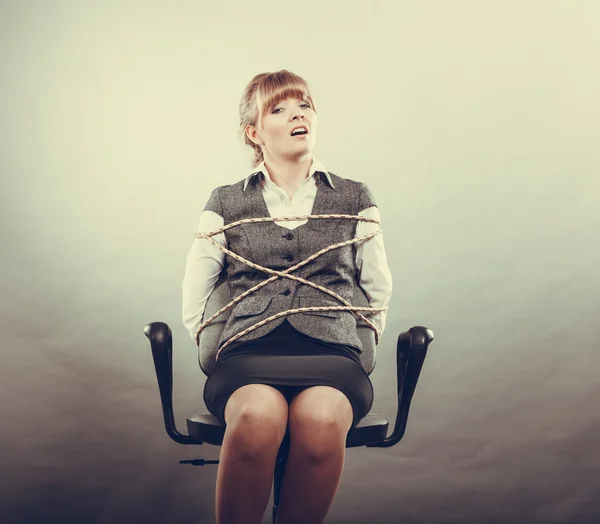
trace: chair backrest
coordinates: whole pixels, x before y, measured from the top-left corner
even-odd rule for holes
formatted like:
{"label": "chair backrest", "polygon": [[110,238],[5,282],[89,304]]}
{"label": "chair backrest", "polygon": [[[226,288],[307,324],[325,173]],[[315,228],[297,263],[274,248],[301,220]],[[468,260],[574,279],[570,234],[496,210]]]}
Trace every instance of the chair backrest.
{"label": "chair backrest", "polygon": [[[203,330],[199,337],[198,357],[200,366],[205,375],[209,376],[214,371],[219,340],[231,310],[229,310],[222,314]],[[376,359],[376,349],[374,332],[361,320],[357,318],[357,334],[362,344],[362,352],[359,356],[364,369],[369,374],[374,370]],[[226,281],[226,272],[223,270],[206,304],[203,319],[207,319],[231,301],[229,287]],[[352,305],[358,307],[369,307],[368,298],[360,286],[355,283]],[[370,312],[361,312],[368,318]]]}

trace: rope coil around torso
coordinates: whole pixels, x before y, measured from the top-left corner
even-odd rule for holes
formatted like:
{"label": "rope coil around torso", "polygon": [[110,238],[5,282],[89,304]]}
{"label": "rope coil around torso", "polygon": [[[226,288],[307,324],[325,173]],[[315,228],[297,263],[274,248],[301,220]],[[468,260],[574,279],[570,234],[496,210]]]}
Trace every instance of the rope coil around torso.
{"label": "rope coil around torso", "polygon": [[257,223],[271,221],[275,222],[286,221],[296,221],[308,219],[336,219],[343,218],[379,224],[378,220],[356,215],[336,214],[326,215],[307,215],[295,217],[271,217],[249,218],[233,222],[209,233],[196,232],[195,237],[206,239],[225,253],[251,267],[273,275],[239,295],[200,325],[196,334],[196,344],[199,345],[199,337],[201,332],[220,315],[234,306],[244,298],[253,292],[280,278],[286,278],[297,281],[319,290],[339,300],[345,306],[314,306],[287,310],[271,316],[238,333],[225,342],[218,350],[216,356],[217,361],[223,349],[241,337],[262,326],[285,315],[315,311],[350,311],[367,324],[375,333],[375,343],[378,344],[378,334],[375,326],[359,311],[370,311],[375,312],[386,311],[388,307],[375,308],[369,307],[356,307],[334,292],[324,287],[299,277],[290,274],[325,253],[338,248],[372,238],[381,233],[381,229],[365,235],[335,244],[326,247],[284,271],[278,271],[258,265],[248,260],[217,243],[211,237],[223,232],[230,228],[246,223]]}

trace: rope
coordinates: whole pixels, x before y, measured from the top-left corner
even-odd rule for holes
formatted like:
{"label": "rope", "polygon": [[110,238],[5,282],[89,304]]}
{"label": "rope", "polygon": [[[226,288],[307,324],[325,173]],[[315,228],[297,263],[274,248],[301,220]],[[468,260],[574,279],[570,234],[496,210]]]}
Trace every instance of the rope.
{"label": "rope", "polygon": [[274,275],[239,295],[201,324],[196,334],[196,342],[198,346],[200,333],[220,315],[234,306],[245,297],[257,290],[280,278],[286,278],[302,283],[319,290],[339,300],[344,306],[319,306],[291,309],[273,315],[249,327],[233,336],[223,344],[216,354],[217,361],[220,353],[229,345],[241,337],[266,324],[288,314],[321,311],[351,311],[375,332],[375,343],[378,344],[378,334],[374,325],[358,311],[365,311],[380,312],[388,309],[388,307],[375,308],[369,307],[354,307],[345,299],[329,289],[299,277],[290,274],[327,252],[354,243],[369,239],[381,233],[380,229],[372,233],[328,246],[317,252],[295,265],[283,271],[278,271],[258,265],[233,252],[217,243],[211,237],[244,223],[257,223],[271,221],[275,222],[284,221],[297,221],[307,219],[321,219],[344,218],[379,224],[378,220],[360,216],[340,214],[330,214],[326,215],[308,215],[296,217],[286,217],[278,218],[270,217],[252,218],[244,219],[231,223],[209,233],[198,232],[194,235],[198,238],[203,238],[209,241],[223,252],[253,268]]}

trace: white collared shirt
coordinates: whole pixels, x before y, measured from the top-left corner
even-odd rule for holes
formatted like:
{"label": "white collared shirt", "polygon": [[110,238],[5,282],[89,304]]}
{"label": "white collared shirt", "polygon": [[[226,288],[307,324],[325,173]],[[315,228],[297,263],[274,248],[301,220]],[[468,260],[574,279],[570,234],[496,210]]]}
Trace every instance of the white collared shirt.
{"label": "white collared shirt", "polygon": [[[184,325],[195,343],[197,331],[203,320],[204,308],[224,266],[226,255],[206,239],[195,238],[188,253],[182,287],[183,302],[182,307],[182,316]],[[263,177],[262,192],[271,217],[284,217],[310,215],[312,210],[317,191],[316,177],[321,172],[329,184],[334,187],[331,177],[321,162],[314,158],[307,177],[302,183],[290,199],[284,190],[273,182],[263,162],[254,169],[245,179],[244,191],[253,176]],[[356,244],[356,265],[359,276],[359,283],[369,300],[369,307],[387,307],[391,299],[392,291],[392,279],[387,260],[382,233]],[[208,233],[224,226],[224,218],[212,211],[202,211],[197,232]],[[383,311],[367,317],[375,326],[380,337],[385,328],[387,312]],[[359,221],[357,225],[355,238],[368,234],[378,229],[380,224]],[[380,220],[380,214],[376,205],[360,211],[359,216]],[[275,223],[292,230],[306,223],[308,219],[297,221],[284,221]],[[228,248],[224,232],[211,238],[224,247]]]}

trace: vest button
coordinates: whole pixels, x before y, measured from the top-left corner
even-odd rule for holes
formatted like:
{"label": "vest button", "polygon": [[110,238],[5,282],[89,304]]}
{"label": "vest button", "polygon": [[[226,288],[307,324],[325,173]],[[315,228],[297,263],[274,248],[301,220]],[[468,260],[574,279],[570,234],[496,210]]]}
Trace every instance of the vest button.
{"label": "vest button", "polygon": [[285,238],[289,240],[291,240],[295,237],[294,236],[292,232],[287,232],[284,236],[283,234],[283,238]]}
{"label": "vest button", "polygon": [[287,289],[280,293],[281,294],[285,296],[287,296],[292,292],[288,289]]}
{"label": "vest button", "polygon": [[288,261],[292,261],[294,258],[295,257],[291,254],[285,254],[287,255],[283,255],[283,258]]}

